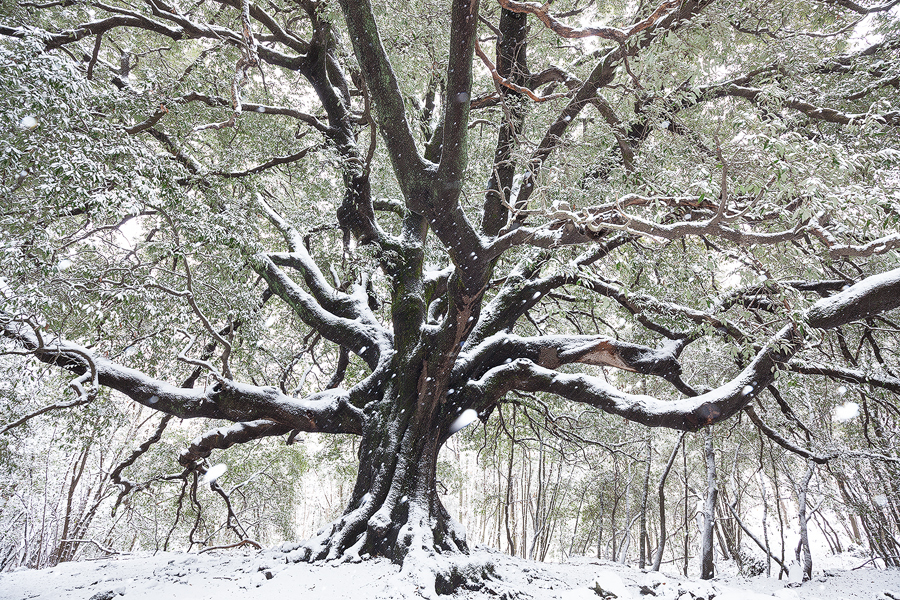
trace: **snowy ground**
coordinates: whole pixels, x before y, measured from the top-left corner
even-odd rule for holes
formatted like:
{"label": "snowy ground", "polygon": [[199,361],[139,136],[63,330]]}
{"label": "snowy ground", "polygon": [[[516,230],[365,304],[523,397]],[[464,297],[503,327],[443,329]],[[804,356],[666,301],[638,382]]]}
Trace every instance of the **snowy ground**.
{"label": "snowy ground", "polygon": [[[41,571],[25,570],[0,574],[0,599],[91,600],[177,599],[182,600],[241,600],[314,597],[325,599],[376,599],[420,597],[411,584],[401,575],[398,567],[378,558],[357,564],[317,565],[287,563],[284,554],[273,550],[258,552],[234,550],[200,554],[161,553],[151,556],[129,556],[65,564]],[[488,583],[494,590],[478,592],[460,591],[455,599],[482,600],[518,596],[524,598],[570,600],[610,600],[632,600],[654,598],[669,600],[758,600],[774,598],[790,600],[900,600],[900,570],[825,570],[803,585],[764,578],[727,577],[706,582],[642,571],[617,564],[583,558],[560,564],[531,562],[480,549],[475,557],[495,561],[499,580]]]}

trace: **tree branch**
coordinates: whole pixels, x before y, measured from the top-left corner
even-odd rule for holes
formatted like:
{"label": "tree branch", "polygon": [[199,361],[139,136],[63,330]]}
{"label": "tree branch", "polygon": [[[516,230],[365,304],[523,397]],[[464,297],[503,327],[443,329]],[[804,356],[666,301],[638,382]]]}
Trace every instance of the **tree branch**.
{"label": "tree branch", "polygon": [[419,153],[407,118],[403,99],[395,74],[382,44],[374,14],[369,0],[338,0],[348,26],[348,33],[363,75],[374,102],[376,122],[388,148],[394,170],[407,199],[421,193],[419,188],[424,184],[423,177],[429,165]]}
{"label": "tree branch", "polygon": [[85,356],[95,365],[98,384],[117,390],[140,404],[182,418],[196,418],[201,417],[243,421],[266,418],[295,429],[333,433],[361,433],[363,416],[361,411],[350,404],[350,394],[341,390],[330,390],[313,395],[305,399],[298,399],[279,393],[275,388],[252,386],[228,380],[202,390],[180,388],[153,378],[139,371],[115,363],[71,342],[59,340],[52,346],[44,345],[34,333],[22,323],[1,313],[2,335],[13,340],[31,352],[34,357],[44,363],[64,368],[76,374],[83,374],[89,370],[85,363]]}
{"label": "tree branch", "polygon": [[[319,331],[325,338],[358,354],[373,370],[382,359],[387,358],[383,351],[392,347],[392,342],[388,333],[372,319],[364,319],[365,314],[356,313],[352,318],[336,315],[328,311],[317,302],[315,297],[306,292],[283,272],[269,255],[259,254],[251,258],[251,265],[257,273],[265,279],[273,293],[282,298],[305,323]],[[363,296],[359,300],[368,303],[363,291]],[[353,302],[359,307],[359,301]]]}
{"label": "tree branch", "polygon": [[520,2],[513,0],[498,0],[499,4],[506,9],[514,12],[531,14],[535,16],[550,29],[562,38],[575,39],[590,37],[597,37],[622,43],[630,37],[649,28],[666,13],[682,4],[681,0],[668,0],[664,2],[645,19],[625,29],[621,29],[610,27],[589,27],[575,28],[565,25],[548,12],[550,2],[543,5],[532,2]]}
{"label": "tree branch", "polygon": [[[646,425],[686,430],[696,430],[706,425],[724,420],[742,409],[774,380],[775,371],[798,351],[806,328],[788,325],[775,335],[742,372],[730,381],[708,392],[692,398],[671,401],[621,392],[600,379],[582,374],[565,374],[538,366],[531,360],[519,359],[490,370],[479,380],[468,384],[465,389],[472,403],[482,407],[489,406],[510,390],[553,393],[569,400],[588,404]],[[815,328],[833,328],[864,317],[900,307],[900,268],[865,279],[833,296],[818,301],[804,313],[800,323]]]}

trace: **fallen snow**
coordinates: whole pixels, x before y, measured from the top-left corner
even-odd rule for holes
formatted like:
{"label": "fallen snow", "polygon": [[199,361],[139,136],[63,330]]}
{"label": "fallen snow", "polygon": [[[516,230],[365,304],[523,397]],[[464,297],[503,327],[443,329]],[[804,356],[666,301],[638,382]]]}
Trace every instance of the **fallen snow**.
{"label": "fallen snow", "polygon": [[[421,598],[409,582],[402,579],[399,567],[382,558],[355,563],[289,563],[283,551],[220,550],[202,554],[164,553],[66,563],[46,570],[23,570],[0,574],[0,599],[59,600],[117,599],[242,600],[313,597],[331,600],[356,599]],[[900,597],[900,570],[878,570],[868,566],[858,570],[830,570],[815,572],[813,580],[800,585],[765,577],[749,578],[727,576],[707,582],[659,573],[646,572],[619,564],[587,558],[576,558],[565,563],[541,563],[515,558],[490,550],[478,549],[471,558],[495,563],[498,579],[490,582],[495,592],[461,590],[453,598],[465,600],[496,600],[498,591],[526,598],[568,600],[597,600],[602,597],[596,587],[616,594],[618,600],[675,599],[758,600],[774,598],[788,600],[868,600]],[[864,559],[852,557],[845,566],[858,566]]]}

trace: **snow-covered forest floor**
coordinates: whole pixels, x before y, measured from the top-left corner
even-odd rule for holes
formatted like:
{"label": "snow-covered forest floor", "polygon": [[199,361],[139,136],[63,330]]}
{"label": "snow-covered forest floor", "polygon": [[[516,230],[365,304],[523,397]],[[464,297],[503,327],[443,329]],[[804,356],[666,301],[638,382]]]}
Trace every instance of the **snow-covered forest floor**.
{"label": "snow-covered forest floor", "polygon": [[[421,597],[412,583],[401,574],[399,567],[379,558],[355,564],[323,564],[289,563],[286,554],[273,549],[261,552],[233,550],[201,554],[165,553],[125,556],[91,561],[71,562],[43,570],[22,570],[0,574],[0,599],[54,599],[92,600],[180,599],[250,600],[260,598],[313,597],[327,599],[377,599]],[[869,565],[853,570],[862,561],[856,557],[830,557],[828,566],[816,571],[812,580],[802,584],[764,577],[721,576],[710,582],[641,570],[616,563],[581,557],[564,563],[538,563],[479,548],[471,558],[495,562],[497,578],[479,592],[460,590],[454,597],[469,600],[505,597],[570,600],[658,598],[668,600],[757,600],[770,597],[794,600],[849,600],[900,599],[900,569],[878,570]]]}

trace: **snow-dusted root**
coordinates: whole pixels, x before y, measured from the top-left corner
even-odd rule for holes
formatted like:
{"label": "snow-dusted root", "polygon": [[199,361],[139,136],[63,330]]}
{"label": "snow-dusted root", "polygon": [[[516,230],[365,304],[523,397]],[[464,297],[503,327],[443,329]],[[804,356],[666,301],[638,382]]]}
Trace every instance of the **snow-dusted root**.
{"label": "snow-dusted root", "polygon": [[[441,596],[455,594],[461,590],[478,591],[488,590],[501,597],[513,598],[512,589],[504,590],[493,561],[483,556],[469,557],[461,529],[451,518],[446,521],[449,526],[439,533],[445,537],[442,543],[434,537],[436,533],[428,525],[428,521],[411,515],[411,521],[405,526],[401,542],[406,545],[406,553],[403,558],[401,573],[403,583],[419,596],[432,600]],[[442,551],[441,545],[461,543],[465,551],[458,550]]]}
{"label": "snow-dusted root", "polygon": [[463,528],[449,515],[439,501],[429,502],[411,502],[405,497],[398,500],[387,499],[380,507],[374,504],[367,493],[358,507],[344,514],[341,518],[322,530],[314,537],[301,543],[285,546],[284,550],[291,554],[290,559],[296,562],[332,561],[355,562],[367,557],[386,557],[398,564],[403,564],[409,552],[426,552],[432,554],[466,554],[468,549]]}
{"label": "snow-dusted root", "polygon": [[282,546],[282,550],[288,553],[288,560],[295,562],[333,561],[338,562],[356,562],[377,557],[387,557],[393,562],[401,565],[401,577],[390,583],[392,595],[400,597],[420,597],[432,600],[464,590],[489,592],[502,598],[514,598],[519,597],[511,587],[505,586],[497,573],[496,563],[488,557],[470,558],[463,529],[446,511],[439,502],[412,502],[404,498],[396,502],[387,502],[375,510],[369,503],[364,503],[356,509],[347,513],[315,537],[302,543]]}

